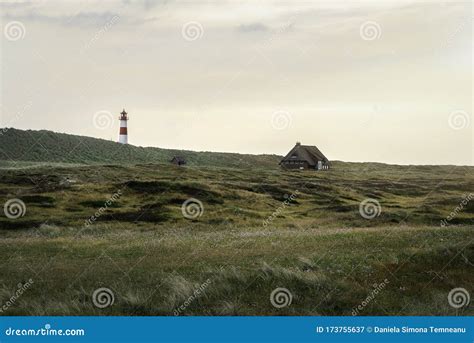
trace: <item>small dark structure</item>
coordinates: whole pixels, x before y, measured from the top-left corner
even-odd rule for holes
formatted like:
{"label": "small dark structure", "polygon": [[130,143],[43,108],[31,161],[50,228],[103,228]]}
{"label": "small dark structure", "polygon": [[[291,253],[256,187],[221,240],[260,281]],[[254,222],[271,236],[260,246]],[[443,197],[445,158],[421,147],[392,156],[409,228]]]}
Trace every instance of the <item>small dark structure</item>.
{"label": "small dark structure", "polygon": [[183,158],[178,156],[174,156],[170,162],[176,165],[181,166],[186,164],[186,160]]}
{"label": "small dark structure", "polygon": [[307,169],[326,170],[330,168],[330,162],[319,149],[315,146],[301,145],[301,143],[297,142],[294,148],[281,160],[279,164],[283,167],[289,169]]}

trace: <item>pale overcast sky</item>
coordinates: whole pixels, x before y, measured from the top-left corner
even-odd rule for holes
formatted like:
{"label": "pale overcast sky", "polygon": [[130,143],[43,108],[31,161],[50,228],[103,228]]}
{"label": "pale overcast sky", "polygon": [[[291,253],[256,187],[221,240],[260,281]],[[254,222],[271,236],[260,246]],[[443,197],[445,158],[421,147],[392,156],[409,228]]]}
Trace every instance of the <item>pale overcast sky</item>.
{"label": "pale overcast sky", "polygon": [[114,140],[118,139],[118,115],[124,107],[129,113],[129,142],[135,145],[198,150],[284,154],[298,141],[310,145],[317,145],[331,160],[370,161],[405,164],[451,164],[474,165],[472,101],[472,2],[374,1],[61,1],[23,1],[2,1],[0,7],[1,28],[1,109],[0,126],[27,129],[44,129]]}

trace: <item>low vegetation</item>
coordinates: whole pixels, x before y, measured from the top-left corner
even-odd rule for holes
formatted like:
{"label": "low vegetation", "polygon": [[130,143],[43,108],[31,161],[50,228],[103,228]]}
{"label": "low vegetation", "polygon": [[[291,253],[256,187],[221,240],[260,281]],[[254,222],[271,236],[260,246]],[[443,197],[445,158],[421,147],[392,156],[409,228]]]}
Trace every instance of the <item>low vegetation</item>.
{"label": "low vegetation", "polygon": [[[322,172],[302,171],[286,172],[276,168],[240,168],[201,166],[178,167],[166,164],[106,165],[43,165],[0,169],[0,196],[4,204],[8,199],[20,198],[26,205],[24,216],[16,219],[0,216],[0,251],[2,262],[0,277],[0,302],[5,305],[20,285],[31,278],[33,283],[2,315],[351,315],[354,308],[364,303],[358,315],[439,315],[474,314],[473,305],[455,309],[448,304],[447,295],[453,288],[462,287],[472,292],[474,281],[474,201],[467,202],[445,225],[441,224],[474,188],[474,168],[445,166],[396,166],[336,162],[332,170]],[[104,309],[93,305],[93,292],[104,286],[114,293],[114,303]],[[292,295],[291,304],[281,308],[273,307],[269,296],[275,288],[286,288]],[[367,199],[380,206],[370,220],[360,215],[360,204]],[[186,209],[184,218],[182,205],[189,199],[198,199],[197,207]],[[379,283],[386,285],[372,301],[365,301]]]}
{"label": "low vegetation", "polygon": [[43,130],[39,131],[29,130],[19,130],[11,128],[0,131],[0,167],[36,166],[39,162],[47,165],[76,164],[113,164],[164,163],[168,162],[176,155],[185,159],[189,165],[231,167],[252,166],[269,167],[274,168],[281,157],[274,155],[255,155],[231,153],[201,152],[144,147],[125,145],[110,141],[89,137],[59,133]]}

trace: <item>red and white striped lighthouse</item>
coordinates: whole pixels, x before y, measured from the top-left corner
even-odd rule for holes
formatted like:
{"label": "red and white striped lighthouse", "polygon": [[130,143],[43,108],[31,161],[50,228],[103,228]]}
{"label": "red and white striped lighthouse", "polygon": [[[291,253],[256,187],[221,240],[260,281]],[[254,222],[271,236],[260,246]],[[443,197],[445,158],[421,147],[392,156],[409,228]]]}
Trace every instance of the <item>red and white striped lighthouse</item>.
{"label": "red and white striped lighthouse", "polygon": [[119,143],[124,144],[128,144],[128,137],[127,126],[127,122],[129,119],[127,115],[127,113],[124,108],[123,110],[120,114],[122,115],[119,117],[120,123],[119,142]]}

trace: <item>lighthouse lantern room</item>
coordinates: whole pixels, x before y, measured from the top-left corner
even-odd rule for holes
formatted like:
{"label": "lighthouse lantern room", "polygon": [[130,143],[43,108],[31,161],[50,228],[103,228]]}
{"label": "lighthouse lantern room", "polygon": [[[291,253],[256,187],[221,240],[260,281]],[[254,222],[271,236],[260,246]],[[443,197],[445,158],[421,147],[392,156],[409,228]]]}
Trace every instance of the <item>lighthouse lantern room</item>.
{"label": "lighthouse lantern room", "polygon": [[129,119],[126,111],[123,108],[123,110],[120,114],[122,115],[119,117],[120,123],[119,142],[119,143],[124,144],[128,144],[128,137],[127,126],[127,122]]}

